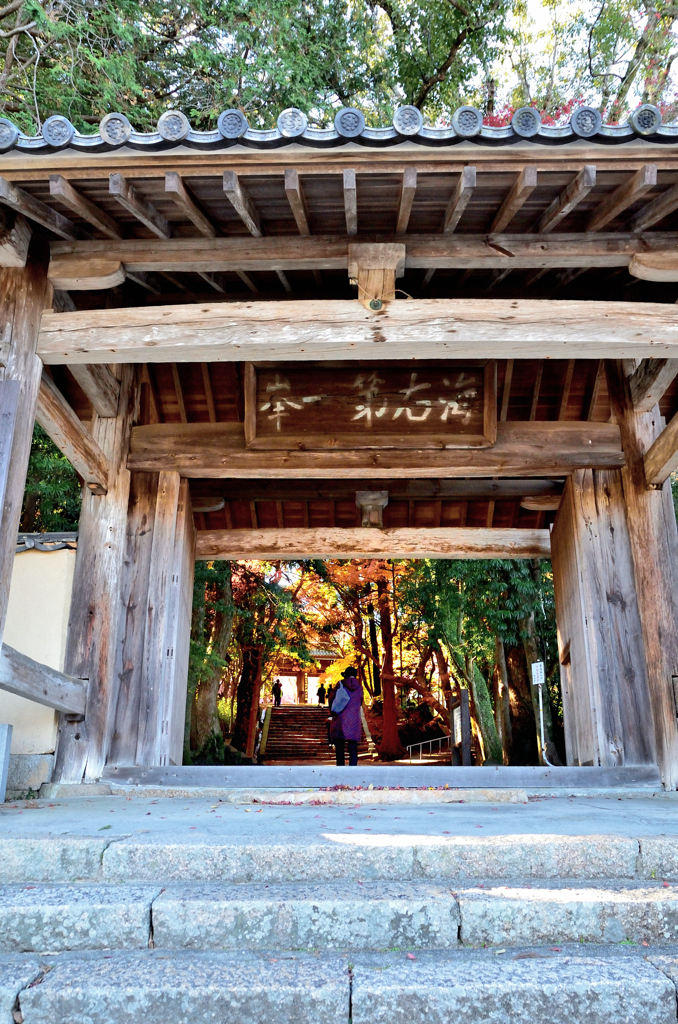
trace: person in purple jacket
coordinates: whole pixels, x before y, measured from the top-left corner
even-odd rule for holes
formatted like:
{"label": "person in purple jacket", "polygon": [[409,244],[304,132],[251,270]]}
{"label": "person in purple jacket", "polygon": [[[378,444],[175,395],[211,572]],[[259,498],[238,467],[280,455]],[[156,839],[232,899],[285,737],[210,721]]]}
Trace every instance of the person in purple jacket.
{"label": "person in purple jacket", "polygon": [[358,760],[358,747],[361,737],[361,709],[363,698],[362,686],[357,677],[356,671],[353,667],[343,670],[343,685],[349,694],[349,702],[341,712],[333,715],[330,727],[330,738],[335,746],[337,766],[345,766],[345,750],[348,746],[349,766],[357,766]]}

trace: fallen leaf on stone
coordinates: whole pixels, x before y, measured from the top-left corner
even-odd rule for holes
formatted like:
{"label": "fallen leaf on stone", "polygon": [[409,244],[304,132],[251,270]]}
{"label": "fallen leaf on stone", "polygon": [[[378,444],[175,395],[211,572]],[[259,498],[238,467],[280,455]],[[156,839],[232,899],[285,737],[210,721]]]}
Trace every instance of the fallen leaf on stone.
{"label": "fallen leaf on stone", "polygon": [[98,829],[99,830],[104,830],[111,829],[112,827],[110,824],[109,825],[103,826]]}
{"label": "fallen leaf on stone", "polygon": [[414,954],[409,953],[405,955],[407,956],[407,958],[411,960],[416,960],[416,958]]}
{"label": "fallen leaf on stone", "polygon": [[493,950],[494,955],[501,955],[506,953],[506,950],[504,949],[500,949],[498,950]]}

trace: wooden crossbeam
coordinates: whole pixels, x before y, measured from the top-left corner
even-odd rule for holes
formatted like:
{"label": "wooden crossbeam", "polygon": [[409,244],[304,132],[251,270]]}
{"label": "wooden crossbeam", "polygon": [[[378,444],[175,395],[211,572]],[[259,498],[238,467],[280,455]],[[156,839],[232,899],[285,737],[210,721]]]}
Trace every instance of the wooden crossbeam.
{"label": "wooden crossbeam", "polygon": [[98,415],[104,418],[117,416],[120,391],[120,383],[107,364],[74,364],[69,370],[91,402]]}
{"label": "wooden crossbeam", "polygon": [[444,217],[442,229],[443,234],[453,234],[472,196],[476,183],[476,166],[465,166],[462,171],[448,203]]}
{"label": "wooden crossbeam", "polygon": [[375,329],[379,329],[379,359],[434,358],[503,358],[508,350],[514,358],[633,358],[678,355],[678,309],[662,303],[534,300],[421,299],[392,303],[374,314],[358,301],[325,300],[309,303],[282,301],[118,308],[43,315],[37,350],[44,363],[165,362],[231,360],[374,359]]}
{"label": "wooden crossbeam", "polygon": [[247,191],[234,171],[226,170],[223,174],[223,190],[238,215],[252,236],[259,237],[263,236],[259,215]]}
{"label": "wooden crossbeam", "polygon": [[73,222],[27,192],[16,186],[5,178],[0,176],[0,202],[24,217],[39,224],[60,237],[68,241],[82,238],[83,234]]}
{"label": "wooden crossbeam", "polygon": [[531,165],[527,165],[519,173],[517,179],[502,204],[493,221],[490,231],[494,233],[503,232],[508,225],[527,200],[537,185],[537,168]]}
{"label": "wooden crossbeam", "polygon": [[290,450],[270,451],[247,448],[243,423],[222,423],[156,424],[133,428],[128,465],[130,469],[153,472],[171,468],[190,478],[347,479],[370,479],[545,476],[555,478],[567,475],[576,467],[619,468],[624,462],[618,426],[607,423],[553,422],[510,422],[498,423],[496,444],[480,449],[420,450],[368,449],[348,451],[307,451],[299,446],[300,438],[290,438]]}
{"label": "wooden crossbeam", "polygon": [[624,182],[602,202],[592,214],[587,225],[587,231],[599,231],[622,213],[648,191],[656,185],[657,177],[657,167],[653,164],[645,164],[637,172]]}
{"label": "wooden crossbeam", "polygon": [[644,207],[634,216],[629,225],[630,230],[635,233],[646,231],[678,209],[678,185],[674,185]]}
{"label": "wooden crossbeam", "polygon": [[660,400],[678,373],[678,359],[644,359],[632,374],[629,382],[634,410],[638,412],[649,412]]}
{"label": "wooden crossbeam", "polygon": [[357,187],[355,170],[351,169],[344,169],[343,174],[343,185],[344,203],[347,235],[352,236],[357,234],[358,229],[357,206]]}
{"label": "wooden crossbeam", "polygon": [[118,202],[125,209],[148,228],[157,238],[169,239],[171,235],[171,228],[165,217],[150,203],[141,197],[135,187],[129,184],[123,175],[116,172],[109,175],[109,192]]}
{"label": "wooden crossbeam", "polygon": [[36,661],[3,643],[0,651],[0,689],[28,699],[66,714],[84,715],[86,705],[87,681],[73,678]]}
{"label": "wooden crossbeam", "polygon": [[109,460],[50,378],[43,372],[38,399],[36,418],[38,423],[71,463],[94,494],[105,494],[108,488],[109,476]]}
{"label": "wooden crossbeam", "polygon": [[396,228],[396,235],[405,233],[407,231],[413,204],[417,188],[417,171],[416,167],[407,167],[403,173]]}
{"label": "wooden crossbeam", "polygon": [[118,240],[122,238],[122,234],[118,224],[109,214],[102,210],[80,192],[76,190],[66,178],[58,173],[49,176],[50,195],[69,207],[71,211],[103,234],[106,238]]}
{"label": "wooden crossbeam", "polygon": [[549,531],[529,529],[445,528],[328,528],[247,529],[199,531],[197,537],[196,556],[197,560],[255,558],[259,559],[292,558],[467,558],[471,559],[496,558],[550,558]]}
{"label": "wooden crossbeam", "polygon": [[678,413],[669,422],[662,432],[656,439],[644,456],[644,465],[646,482],[649,487],[661,487],[674,471],[678,470]]}
{"label": "wooden crossbeam", "polygon": [[[148,239],[98,240],[51,243],[52,272],[67,280],[71,264],[76,265],[78,280],[85,276],[88,262],[102,260],[121,263],[129,272],[210,273],[235,272],[242,276],[254,271],[289,270],[347,270],[350,247],[356,240],[345,236],[293,236]],[[449,269],[454,270],[555,269],[588,267],[627,268],[635,255],[659,256],[678,249],[678,232],[653,232],[641,237],[627,233],[501,234],[492,236],[452,234],[388,236],[379,240],[385,244],[406,244],[406,269],[411,270]],[[91,276],[96,279],[96,268]]]}
{"label": "wooden crossbeam", "polygon": [[194,225],[203,237],[210,238],[216,237],[218,233],[216,228],[190,193],[179,173],[171,171],[165,174],[165,192],[174,202],[177,207]]}
{"label": "wooden crossbeam", "polygon": [[532,497],[559,498],[562,491],[562,481],[545,478],[504,479],[413,479],[401,478],[374,480],[370,478],[338,479],[334,480],[320,479],[222,479],[209,485],[201,481],[193,486],[193,507],[225,500],[288,502],[315,501],[356,501],[356,491],[388,490],[389,502],[404,500],[415,502],[475,500],[506,500]]}
{"label": "wooden crossbeam", "polygon": [[589,193],[596,183],[596,167],[592,165],[585,165],[577,174],[565,189],[551,204],[542,216],[537,227],[537,231],[544,234],[552,232],[558,225]]}

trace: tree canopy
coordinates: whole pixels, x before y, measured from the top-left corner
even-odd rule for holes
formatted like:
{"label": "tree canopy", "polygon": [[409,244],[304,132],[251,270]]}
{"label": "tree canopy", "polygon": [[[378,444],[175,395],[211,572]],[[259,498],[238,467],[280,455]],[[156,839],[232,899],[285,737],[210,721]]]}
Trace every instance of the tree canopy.
{"label": "tree canopy", "polygon": [[413,102],[430,123],[448,124],[454,109],[466,101],[482,108],[489,123],[505,123],[519,105],[534,104],[548,121],[567,117],[575,104],[594,103],[609,121],[620,121],[641,101],[657,102],[668,119],[676,112],[675,62],[678,8],[666,0],[653,6],[643,0],[393,0],[212,0],[120,0],[114,5],[97,0],[7,0],[0,8],[0,113],[14,120],[21,129],[32,134],[53,112],[68,116],[79,130],[88,131],[109,111],[122,110],[139,130],[152,128],[166,109],[182,109],[197,129],[213,128],[221,109],[239,107],[255,127],[270,127],[284,107],[297,106],[308,112],[312,124],[327,126],[341,105],[359,106],[370,124],[388,123],[397,105]]}

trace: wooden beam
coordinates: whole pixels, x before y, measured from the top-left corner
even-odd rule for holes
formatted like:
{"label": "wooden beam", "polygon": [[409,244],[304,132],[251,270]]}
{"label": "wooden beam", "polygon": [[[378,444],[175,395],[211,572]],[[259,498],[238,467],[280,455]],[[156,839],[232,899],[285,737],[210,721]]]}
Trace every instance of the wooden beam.
{"label": "wooden beam", "polygon": [[537,168],[531,165],[527,165],[519,173],[516,181],[503,202],[493,221],[490,231],[493,234],[503,231],[522,207],[537,186]]}
{"label": "wooden beam", "polygon": [[[253,271],[294,270],[347,270],[352,238],[345,236],[293,236],[148,239],[98,240],[51,243],[53,271],[67,278],[69,262],[76,261],[79,276],[89,260],[105,260],[124,264],[128,273],[151,272],[186,273],[236,273],[242,276]],[[586,267],[613,268],[629,267],[633,257],[663,259],[678,247],[678,232],[653,232],[641,237],[628,233],[609,233],[591,234],[579,233],[475,235],[454,234],[386,236],[379,244],[406,244],[406,269],[411,270],[447,269],[452,270],[505,270],[554,269]]]}
{"label": "wooden beam", "polygon": [[575,364],[575,360],[571,359],[568,361],[559,410],[558,415],[558,420],[562,421],[566,418],[566,414],[568,406],[571,387]]}
{"label": "wooden beam", "polygon": [[318,501],[355,501],[356,491],[388,490],[390,501],[405,500],[430,502],[436,500],[448,501],[471,500],[519,500],[525,497],[544,497],[552,500],[559,497],[562,491],[562,481],[543,478],[507,479],[414,479],[406,477],[376,480],[355,478],[331,480],[295,479],[223,479],[210,484],[201,482],[193,485],[193,499],[195,507],[228,500],[285,502]]}
{"label": "wooden beam", "polygon": [[584,417],[587,421],[591,421],[593,417],[600,390],[605,374],[605,365],[604,360],[600,359],[598,364],[591,393],[588,399],[587,406]]}
{"label": "wooden beam", "polygon": [[107,493],[109,478],[110,464],[104,453],[50,378],[43,372],[36,412],[36,421],[71,463],[93,493],[101,495]]}
{"label": "wooden beam", "polygon": [[623,183],[613,192],[607,196],[592,214],[587,225],[587,231],[599,231],[622,213],[648,191],[656,185],[657,177],[657,168],[655,164],[645,164],[633,175]]}
{"label": "wooden beam", "polygon": [[203,237],[210,238],[217,237],[217,230],[192,196],[179,173],[171,171],[165,174],[165,193],[172,198],[177,207],[194,225]]}
{"label": "wooden beam", "polygon": [[0,267],[7,268],[22,268],[26,265],[29,247],[32,235],[32,229],[25,217],[11,210],[0,207]]}
{"label": "wooden beam", "polygon": [[304,451],[295,445],[288,451],[268,451],[246,448],[243,424],[227,423],[155,424],[133,428],[128,465],[130,469],[153,472],[166,468],[194,478],[265,478],[366,479],[544,476],[553,477],[566,476],[576,467],[617,468],[623,464],[618,426],[606,423],[551,422],[510,422],[498,423],[495,446],[480,449],[404,450]]}
{"label": "wooden beam", "polygon": [[533,422],[536,418],[536,415],[540,393],[544,364],[544,360],[542,359],[537,361],[536,373],[529,416],[529,420]]}
{"label": "wooden beam", "polygon": [[417,171],[416,167],[407,167],[403,173],[396,226],[396,234],[399,235],[407,232],[409,222],[412,208],[417,188]]}
{"label": "wooden beam", "polygon": [[630,230],[635,233],[646,231],[678,209],[678,185],[674,185],[663,193],[657,198],[645,206],[634,216],[629,225]]}
{"label": "wooden beam", "polygon": [[208,363],[201,363],[202,370],[203,384],[205,393],[206,403],[210,422],[214,423],[217,419],[212,387],[211,383]]}
{"label": "wooden beam", "polygon": [[300,235],[305,236],[310,235],[306,206],[297,170],[293,168],[285,168],[284,181],[285,190],[298,230]]}
{"label": "wooden beam", "polygon": [[84,715],[86,704],[87,686],[83,681],[69,676],[36,661],[3,643],[0,653],[0,689],[25,698],[63,713],[78,715]]}
{"label": "wooden beam", "polygon": [[197,534],[196,560],[216,559],[335,558],[465,558],[474,559],[497,558],[550,558],[549,531],[529,529],[445,528],[406,528],[378,529],[357,527],[353,528],[325,528],[249,529],[202,531]]}
{"label": "wooden beam", "polygon": [[221,285],[215,278],[214,276],[208,273],[204,272],[198,272],[198,276],[199,276],[212,288],[216,291],[220,293],[225,293],[225,289]]}
{"label": "wooden beam", "polygon": [[358,230],[357,207],[357,193],[356,174],[354,169],[344,169],[343,174],[343,184],[344,204],[347,234],[350,236],[356,235]]}
{"label": "wooden beam", "polygon": [[561,499],[561,495],[539,495],[535,496],[529,496],[522,498],[520,504],[522,508],[532,511],[557,511],[560,505]]}
{"label": "wooden beam", "polygon": [[564,191],[557,196],[542,216],[537,227],[537,232],[545,234],[553,231],[589,193],[596,183],[596,167],[592,165],[585,165],[576,175]]}
{"label": "wooden beam", "polygon": [[55,211],[49,206],[4,178],[0,176],[0,202],[16,212],[48,229],[61,238],[68,241],[82,238],[83,234],[72,221]]}
{"label": "wooden beam", "polygon": [[117,415],[120,390],[120,383],[107,364],[73,364],[70,371],[92,404],[96,412],[103,418],[113,417]]}
{"label": "wooden beam", "polygon": [[176,363],[172,363],[171,366],[172,377],[179,411],[180,419],[183,424],[187,423],[187,416],[185,406],[184,397],[178,370]]}
{"label": "wooden beam", "polygon": [[120,261],[101,258],[50,262],[48,270],[48,278],[53,287],[58,290],[73,291],[103,290],[116,287],[124,283],[126,276],[125,268]]}
{"label": "wooden beam", "polygon": [[678,373],[678,359],[657,359],[650,358],[642,360],[631,376],[629,382],[633,407],[636,412],[650,412],[660,400]]}
{"label": "wooden beam", "polygon": [[246,190],[242,185],[236,173],[227,169],[223,174],[223,190],[238,215],[252,236],[261,237],[263,233],[261,227],[260,219],[257,211]]}
{"label": "wooden beam", "polygon": [[678,468],[678,413],[669,422],[650,447],[644,457],[645,478],[648,486],[653,487],[661,487],[665,482]]}
{"label": "wooden beam", "polygon": [[37,351],[45,364],[140,362],[218,361],[374,359],[375,331],[378,327],[381,359],[410,359],[415,351],[419,359],[502,358],[508,350],[514,358],[636,358],[678,356],[678,310],[674,305],[644,302],[527,300],[421,299],[389,303],[375,314],[355,300],[253,302],[119,308],[43,315]]}
{"label": "wooden beam", "polygon": [[171,235],[171,228],[165,217],[150,203],[141,197],[134,186],[130,185],[122,174],[116,172],[109,175],[109,192],[120,204],[124,208],[143,224],[158,238],[169,239]]}
{"label": "wooden beam", "polygon": [[514,367],[514,359],[508,359],[506,363],[506,368],[503,387],[502,400],[499,419],[504,423],[507,419],[508,407],[510,399],[510,395],[512,379]]}
{"label": "wooden beam", "polygon": [[119,226],[112,217],[75,189],[67,179],[59,174],[51,174],[49,178],[50,195],[69,207],[72,212],[110,239],[120,240],[122,236]]}
{"label": "wooden beam", "polygon": [[466,166],[462,170],[447,206],[443,221],[442,231],[444,235],[452,234],[455,230],[471,197],[476,186],[476,166]]}

